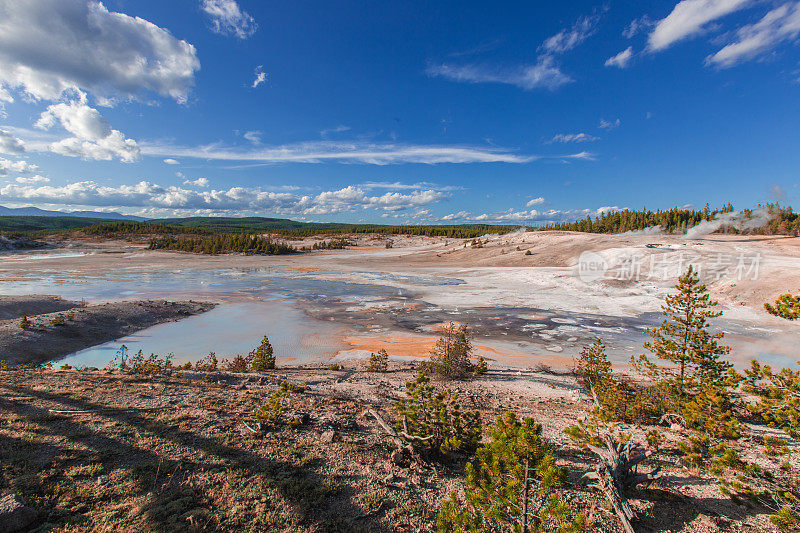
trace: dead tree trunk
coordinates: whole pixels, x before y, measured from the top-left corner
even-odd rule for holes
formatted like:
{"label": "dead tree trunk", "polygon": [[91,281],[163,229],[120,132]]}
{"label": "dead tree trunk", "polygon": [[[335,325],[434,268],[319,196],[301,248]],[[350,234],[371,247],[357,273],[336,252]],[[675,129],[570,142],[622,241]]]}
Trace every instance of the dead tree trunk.
{"label": "dead tree trunk", "polygon": [[[586,446],[600,458],[600,463],[596,466],[594,471],[588,472],[584,477],[594,480],[592,486],[598,489],[606,496],[622,523],[625,533],[636,533],[630,521],[636,517],[626,497],[626,491],[635,487],[639,484],[651,481],[659,477],[659,466],[647,473],[638,473],[638,465],[651,456],[652,451],[639,452],[639,447],[630,442],[625,443],[619,442],[609,433],[601,435],[605,448],[588,445]],[[600,406],[593,387],[592,394],[595,402]]]}

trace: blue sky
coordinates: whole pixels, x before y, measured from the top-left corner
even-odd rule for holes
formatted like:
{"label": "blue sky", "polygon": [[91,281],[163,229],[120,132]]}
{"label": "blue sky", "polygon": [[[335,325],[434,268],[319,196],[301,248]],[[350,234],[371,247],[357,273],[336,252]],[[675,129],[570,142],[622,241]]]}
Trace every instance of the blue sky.
{"label": "blue sky", "polygon": [[258,215],[299,219],[399,223],[472,222],[537,223],[573,219],[609,209],[733,203],[737,207],[796,200],[800,153],[797,148],[800,113],[800,1],[702,0],[597,3],[479,2],[267,2],[252,0],[105,0],[0,0],[0,205],[105,210],[149,216]]}

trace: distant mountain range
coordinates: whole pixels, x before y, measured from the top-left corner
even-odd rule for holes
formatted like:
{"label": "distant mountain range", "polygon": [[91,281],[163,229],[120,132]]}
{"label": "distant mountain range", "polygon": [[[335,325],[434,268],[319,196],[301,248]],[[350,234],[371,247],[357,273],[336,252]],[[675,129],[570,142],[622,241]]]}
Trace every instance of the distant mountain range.
{"label": "distant mountain range", "polygon": [[85,211],[56,211],[44,210],[34,207],[11,208],[0,206],[0,216],[32,216],[55,217],[71,216],[72,217],[104,219],[135,221],[143,221],[147,218],[130,215],[125,215],[115,212]]}

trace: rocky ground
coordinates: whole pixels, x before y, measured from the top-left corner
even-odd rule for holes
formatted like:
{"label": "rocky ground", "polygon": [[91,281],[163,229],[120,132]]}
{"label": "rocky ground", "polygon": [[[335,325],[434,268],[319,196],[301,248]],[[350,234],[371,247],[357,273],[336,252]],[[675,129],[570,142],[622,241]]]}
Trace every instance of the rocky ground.
{"label": "rocky ground", "polygon": [[[43,296],[21,297],[0,296],[0,316],[6,320],[0,320],[0,359],[12,364],[40,364],[91,346],[119,338],[163,322],[180,319],[210,310],[215,305],[210,303],[186,301],[171,302],[167,301],[143,301],[119,302],[86,306],[79,302],[73,302],[54,297]],[[30,326],[26,329],[21,327],[21,316],[27,316]]]}
{"label": "rocky ground", "polygon": [[[452,490],[462,490],[463,458],[444,464],[419,460],[393,461],[393,443],[366,410],[375,409],[390,423],[394,421],[394,401],[404,396],[404,385],[416,372],[409,364],[392,363],[388,373],[367,373],[359,363],[349,362],[338,371],[322,367],[282,367],[270,372],[243,374],[185,371],[146,376],[113,371],[0,371],[0,495],[23,501],[35,512],[29,531],[431,531],[441,500]],[[492,369],[487,375],[468,381],[437,383],[457,390],[466,408],[479,410],[485,425],[509,409],[543,423],[545,436],[556,445],[558,464],[566,470],[566,498],[572,507],[589,515],[592,532],[620,532],[619,523],[606,502],[580,478],[596,462],[593,455],[572,445],[562,430],[584,414],[588,405],[569,376],[540,372]],[[638,532],[772,531],[764,510],[737,505],[720,493],[714,481],[677,466],[676,442],[685,436],[678,430],[659,428],[666,441],[655,460],[665,470],[662,479],[629,495],[640,519],[635,523]],[[302,421],[301,425],[253,431],[252,415],[284,381],[306,385],[305,391],[292,393],[289,415]],[[629,428],[637,440],[651,427]],[[747,445],[751,453],[760,453],[755,436]]]}

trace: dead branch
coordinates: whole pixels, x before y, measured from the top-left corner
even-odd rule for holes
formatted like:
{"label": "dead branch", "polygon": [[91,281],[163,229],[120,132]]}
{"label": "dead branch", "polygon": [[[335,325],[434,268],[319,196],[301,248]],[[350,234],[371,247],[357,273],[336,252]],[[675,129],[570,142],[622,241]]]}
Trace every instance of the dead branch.
{"label": "dead branch", "polygon": [[584,477],[594,480],[592,486],[600,490],[609,501],[622,522],[624,531],[628,533],[635,533],[631,522],[636,516],[626,497],[626,491],[635,487],[640,484],[655,480],[659,475],[660,467],[646,473],[637,472],[638,465],[651,455],[652,451],[639,452],[638,447],[629,442],[625,443],[617,442],[609,433],[602,436],[606,448],[601,448],[589,445],[589,449],[597,455],[601,460],[594,471],[587,473]]}

